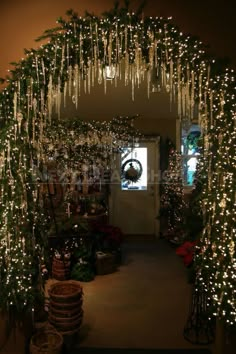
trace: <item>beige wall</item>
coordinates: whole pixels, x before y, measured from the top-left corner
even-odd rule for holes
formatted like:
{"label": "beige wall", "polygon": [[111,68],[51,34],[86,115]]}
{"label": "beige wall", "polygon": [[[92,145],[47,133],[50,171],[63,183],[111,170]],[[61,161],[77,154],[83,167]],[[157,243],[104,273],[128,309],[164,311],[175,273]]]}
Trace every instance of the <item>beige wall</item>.
{"label": "beige wall", "polygon": [[113,81],[106,81],[106,93],[104,90],[104,83],[100,84],[95,84],[95,86],[90,88],[90,93],[88,93],[88,88],[85,94],[83,86],[78,99],[78,105],[77,110],[74,103],[72,103],[73,93],[71,97],[67,97],[66,104],[62,103],[61,118],[64,119],[77,117],[83,120],[97,120],[106,121],[118,116],[131,116],[140,115],[135,121],[135,127],[141,131],[141,133],[151,135],[159,135],[164,139],[169,138],[175,142],[176,132],[176,123],[177,111],[175,103],[170,104],[169,94],[165,92],[151,92],[149,98],[147,94],[147,86],[145,81],[139,87],[135,87],[134,96],[134,101],[132,98],[132,90],[131,85],[125,86],[123,80],[118,82],[116,87]]}
{"label": "beige wall", "polygon": [[157,119],[159,120],[151,119],[143,119],[137,120],[135,125],[143,134],[148,135],[160,135],[162,140],[163,141],[164,141],[168,138],[172,140],[175,144],[176,140],[176,125],[174,120],[164,118],[162,119]]}

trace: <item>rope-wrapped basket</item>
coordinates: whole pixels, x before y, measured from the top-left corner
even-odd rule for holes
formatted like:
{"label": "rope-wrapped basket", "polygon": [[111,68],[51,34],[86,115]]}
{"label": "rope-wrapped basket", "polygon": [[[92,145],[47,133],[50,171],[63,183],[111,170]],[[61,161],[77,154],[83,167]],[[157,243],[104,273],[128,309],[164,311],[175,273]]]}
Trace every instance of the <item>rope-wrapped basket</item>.
{"label": "rope-wrapped basket", "polygon": [[51,328],[46,328],[41,330],[40,330],[33,335],[30,342],[30,353],[33,354],[61,354],[62,350],[63,342],[63,338],[61,334],[55,329]]}
{"label": "rope-wrapped basket", "polygon": [[81,299],[83,295],[83,291],[82,287],[79,282],[71,280],[67,280],[69,281],[60,281],[55,283],[51,285],[48,291],[50,298],[54,301],[58,303],[60,302],[64,303],[66,299],[66,303],[70,302],[74,302],[77,300],[81,300]]}

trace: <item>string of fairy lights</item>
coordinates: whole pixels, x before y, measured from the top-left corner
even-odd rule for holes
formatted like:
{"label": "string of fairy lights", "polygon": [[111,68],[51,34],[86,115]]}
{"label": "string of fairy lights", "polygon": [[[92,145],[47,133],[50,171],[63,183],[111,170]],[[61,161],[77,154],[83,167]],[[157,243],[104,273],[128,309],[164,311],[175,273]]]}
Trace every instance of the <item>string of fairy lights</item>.
{"label": "string of fairy lights", "polygon": [[[104,93],[107,89],[106,68],[112,69],[114,86],[120,80],[131,87],[131,99],[135,100],[135,91],[144,80],[146,84],[148,98],[153,84],[167,92],[171,102],[177,102],[178,115],[184,125],[190,125],[195,116],[196,108],[204,144],[201,162],[205,180],[201,197],[205,226],[199,245],[200,249],[196,258],[198,266],[198,278],[208,295],[211,316],[218,316],[231,325],[236,324],[236,289],[235,270],[236,266],[235,245],[235,153],[236,137],[235,133],[236,103],[235,73],[232,69],[219,67],[217,61],[210,58],[201,42],[193,37],[183,34],[172,22],[172,18],[152,17],[143,17],[127,9],[116,7],[101,18],[87,13],[83,18],[71,10],[67,12],[68,20],[58,19],[57,27],[46,31],[38,40],[49,40],[37,49],[25,50],[25,56],[15,67],[7,81],[7,87],[0,93],[0,124],[1,128],[0,151],[0,172],[1,178],[0,211],[1,217],[0,240],[0,279],[3,292],[2,302],[6,305],[10,303],[17,307],[23,303],[32,306],[33,272],[32,261],[36,253],[39,261],[44,255],[46,244],[42,225],[46,224],[42,210],[42,199],[39,192],[39,184],[34,166],[47,159],[47,154],[54,149],[56,141],[53,135],[48,135],[54,126],[56,138],[61,121],[60,110],[70,99],[78,108],[81,92],[90,93],[95,85],[104,85]],[[93,132],[83,137],[82,131],[75,139],[81,147],[83,139],[96,142],[100,131],[95,125],[89,129]],[[110,126],[105,126],[103,138],[111,143]],[[19,259],[28,276],[19,273]],[[123,135],[120,140],[125,140],[125,129]],[[71,139],[62,134],[64,140]],[[112,143],[119,138],[113,136]],[[123,126],[127,131],[131,126]]]}
{"label": "string of fairy lights", "polygon": [[236,281],[235,272],[236,268],[235,247],[235,154],[236,139],[235,120],[235,79],[231,71],[227,70],[223,77],[217,76],[212,82],[211,96],[212,113],[209,117],[208,130],[204,137],[205,141],[205,149],[201,164],[208,167],[206,181],[203,185],[202,197],[205,226],[199,247],[199,252],[196,257],[196,261],[198,265],[198,280],[200,285],[203,286],[208,296],[209,313],[213,316],[222,318],[226,324],[231,326],[235,325],[235,319]]}

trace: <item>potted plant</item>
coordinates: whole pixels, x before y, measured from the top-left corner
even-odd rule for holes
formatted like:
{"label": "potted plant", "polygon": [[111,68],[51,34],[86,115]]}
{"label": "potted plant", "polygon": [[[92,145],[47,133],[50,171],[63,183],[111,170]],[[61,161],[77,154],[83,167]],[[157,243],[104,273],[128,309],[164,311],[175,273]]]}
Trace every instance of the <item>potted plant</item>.
{"label": "potted plant", "polygon": [[121,261],[121,245],[123,241],[124,236],[123,233],[119,227],[114,226],[110,224],[106,224],[97,222],[92,225],[92,232],[95,239],[95,248],[97,252],[110,253],[114,255],[116,264],[119,264]]}

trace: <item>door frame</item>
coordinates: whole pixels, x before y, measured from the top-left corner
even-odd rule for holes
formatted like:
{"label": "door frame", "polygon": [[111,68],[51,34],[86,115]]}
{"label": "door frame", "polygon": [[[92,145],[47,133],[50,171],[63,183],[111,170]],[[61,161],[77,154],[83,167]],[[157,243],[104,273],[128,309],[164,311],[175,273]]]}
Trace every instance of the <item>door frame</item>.
{"label": "door frame", "polygon": [[[152,178],[153,190],[152,188],[154,195],[154,210],[156,217],[155,221],[154,222],[154,237],[159,239],[160,235],[160,221],[158,215],[159,217],[160,209],[160,183],[161,179],[160,168],[160,136],[154,135],[144,135],[139,141],[140,143],[151,142],[155,143],[154,154],[155,154],[154,159],[156,162],[155,171],[157,172],[151,176],[149,174],[148,177],[149,179]],[[112,186],[110,186],[110,191],[108,201],[108,219],[110,224],[113,224],[114,222],[113,216],[115,212],[115,205],[116,201],[112,197]]]}

